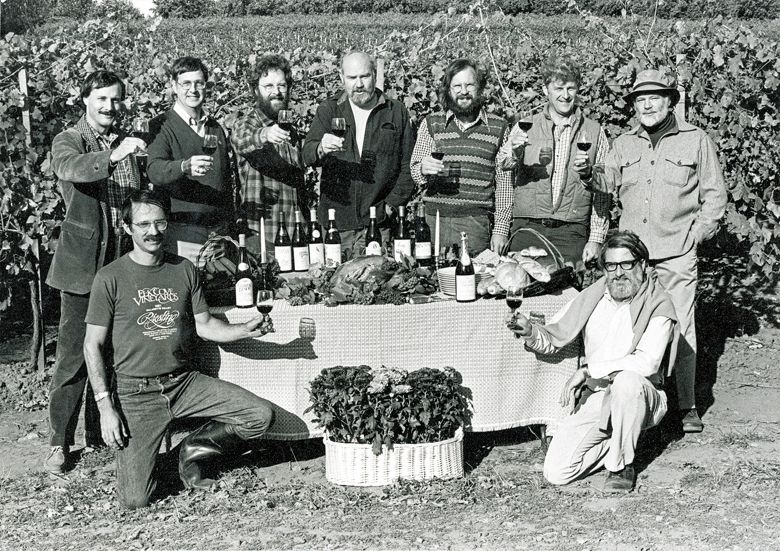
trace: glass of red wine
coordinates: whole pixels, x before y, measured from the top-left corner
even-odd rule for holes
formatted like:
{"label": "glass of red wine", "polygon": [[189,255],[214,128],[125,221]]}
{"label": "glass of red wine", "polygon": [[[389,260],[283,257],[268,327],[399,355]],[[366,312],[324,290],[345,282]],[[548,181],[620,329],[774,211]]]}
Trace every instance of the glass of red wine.
{"label": "glass of red wine", "polygon": [[336,136],[340,138],[344,138],[346,131],[346,119],[342,117],[333,117],[331,120],[331,132]]}
{"label": "glass of red wine", "polygon": [[532,113],[529,111],[522,111],[518,113],[516,118],[518,127],[524,132],[528,132],[533,126]]}
{"label": "glass of red wine", "polygon": [[588,137],[583,134],[578,138],[577,145],[578,150],[585,152],[588,152],[592,144]]}
{"label": "glass of red wine", "polygon": [[274,294],[272,290],[262,289],[257,291],[256,296],[256,307],[259,313],[260,313],[264,316],[268,316],[273,308],[273,304]]}
{"label": "glass of red wine", "polygon": [[432,146],[431,152],[431,156],[435,159],[440,161],[444,159],[444,152],[440,150],[439,145],[434,142]]}
{"label": "glass of red wine", "polygon": [[[149,119],[138,118],[133,121],[133,124],[131,136],[140,139],[146,143],[147,147],[149,146],[150,136]],[[146,149],[139,149],[134,154],[138,168],[139,168],[142,174],[142,178],[145,178],[145,176],[147,165],[147,157],[148,155]]]}
{"label": "glass of red wine", "polygon": [[217,135],[211,134],[205,134],[203,138],[203,150],[206,155],[213,156],[217,149],[218,145],[218,140]]}
{"label": "glass of red wine", "polygon": [[278,126],[283,130],[287,132],[291,132],[293,128],[293,111],[285,109],[278,112],[277,121]]}
{"label": "glass of red wine", "polygon": [[516,318],[523,301],[523,289],[519,287],[507,289],[505,298],[507,305],[510,309],[511,319],[508,324],[510,328],[516,328]]}

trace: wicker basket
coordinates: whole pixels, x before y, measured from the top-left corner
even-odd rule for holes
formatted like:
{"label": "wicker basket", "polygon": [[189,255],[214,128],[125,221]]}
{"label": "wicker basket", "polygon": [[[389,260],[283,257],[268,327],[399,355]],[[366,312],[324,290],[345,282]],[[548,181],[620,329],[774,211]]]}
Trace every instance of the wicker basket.
{"label": "wicker basket", "polygon": [[510,245],[515,235],[521,232],[531,233],[536,237],[547,251],[555,266],[555,270],[550,274],[551,278],[549,282],[545,282],[535,281],[525,287],[523,293],[525,297],[537,296],[552,293],[558,290],[574,286],[577,282],[573,267],[565,265],[563,256],[555,245],[547,238],[536,230],[529,228],[520,228],[510,235],[509,240]]}
{"label": "wicker basket", "polygon": [[340,443],[331,441],[326,434],[324,440],[326,451],[326,479],[334,484],[354,486],[379,486],[391,484],[400,479],[411,480],[422,480],[459,478],[463,476],[463,431],[459,428],[454,437],[445,441],[419,444],[394,444],[392,451],[384,447],[380,455],[374,455],[371,444]]}

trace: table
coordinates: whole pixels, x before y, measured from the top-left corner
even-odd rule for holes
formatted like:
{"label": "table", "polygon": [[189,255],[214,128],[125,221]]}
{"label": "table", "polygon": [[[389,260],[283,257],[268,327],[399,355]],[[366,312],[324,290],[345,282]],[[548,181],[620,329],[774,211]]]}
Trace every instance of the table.
{"label": "table", "polygon": [[[470,431],[493,431],[541,423],[553,429],[566,413],[557,403],[561,389],[578,365],[580,347],[574,342],[553,355],[539,356],[525,349],[523,339],[518,339],[503,324],[508,308],[503,300],[481,299],[472,303],[442,301],[423,304],[389,305],[290,306],[286,301],[275,301],[271,314],[276,332],[260,338],[224,344],[203,341],[196,352],[199,369],[239,385],[276,404],[276,418],[266,438],[288,440],[322,436],[322,431],[312,423],[313,415],[304,413],[309,404],[308,384],[323,368],[344,365],[390,366],[411,370],[421,367],[453,367],[463,375],[463,385],[472,392],[473,414]],[[552,294],[525,299],[521,312],[540,311],[548,320],[577,293],[572,288]],[[233,323],[245,321],[256,314],[255,309],[211,308],[212,315]],[[312,318],[317,334],[313,340],[299,337],[300,318]]]}

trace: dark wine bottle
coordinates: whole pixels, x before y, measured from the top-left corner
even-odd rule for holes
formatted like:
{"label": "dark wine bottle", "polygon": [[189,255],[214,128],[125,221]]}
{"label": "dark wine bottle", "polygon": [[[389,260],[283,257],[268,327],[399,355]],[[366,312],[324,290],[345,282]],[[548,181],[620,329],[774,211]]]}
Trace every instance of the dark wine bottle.
{"label": "dark wine bottle", "polygon": [[317,212],[315,208],[310,208],[310,220],[308,236],[309,239],[308,246],[309,259],[310,265],[318,263],[325,265],[325,259],[323,239],[322,230],[317,218]]}
{"label": "dark wine bottle", "polygon": [[292,251],[292,246],[290,237],[285,224],[285,216],[283,212],[279,212],[279,223],[274,243],[274,255],[278,264],[281,273],[291,272],[293,270]]}
{"label": "dark wine bottle", "polygon": [[366,233],[365,241],[366,255],[381,255],[382,253],[381,247],[382,243],[381,234],[378,228],[376,218],[376,206],[370,206],[370,218]]}
{"label": "dark wine bottle", "polygon": [[406,211],[405,206],[401,205],[398,210],[398,224],[394,238],[394,256],[396,261],[400,262],[403,256],[412,256],[412,248],[411,237],[406,218]]}
{"label": "dark wine bottle", "polygon": [[248,254],[246,249],[245,234],[239,234],[239,250],[237,267],[234,278],[235,292],[235,305],[239,308],[248,308],[254,306],[254,284],[250,267],[248,260]]}
{"label": "dark wine bottle", "polygon": [[340,235],[335,222],[335,209],[328,209],[328,214],[329,222],[324,241],[324,248],[325,264],[328,266],[336,266],[340,265],[342,261],[341,240]]}
{"label": "dark wine bottle", "polygon": [[300,213],[297,209],[295,212],[295,225],[292,240],[293,266],[294,271],[299,272],[307,271],[309,266],[309,258],[308,245],[304,228],[301,219]]}
{"label": "dark wine bottle", "polygon": [[419,202],[417,207],[415,223],[415,234],[414,255],[419,265],[424,266],[433,266],[432,254],[431,231],[430,227],[427,223],[425,217],[425,207],[423,202]]}
{"label": "dark wine bottle", "polygon": [[468,250],[468,238],[466,232],[461,232],[461,250],[459,259],[455,269],[456,287],[456,301],[461,302],[471,302],[476,300],[476,281],[475,272]]}

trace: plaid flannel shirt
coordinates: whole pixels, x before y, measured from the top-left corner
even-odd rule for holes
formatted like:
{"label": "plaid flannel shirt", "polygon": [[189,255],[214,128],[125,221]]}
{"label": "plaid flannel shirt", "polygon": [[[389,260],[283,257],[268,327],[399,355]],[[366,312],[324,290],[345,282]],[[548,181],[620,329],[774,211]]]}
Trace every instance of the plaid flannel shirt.
{"label": "plaid flannel shirt", "polygon": [[293,130],[292,143],[274,145],[264,141],[261,135],[264,128],[272,126],[275,122],[255,107],[252,112],[236,120],[231,133],[231,141],[239,157],[238,161],[241,186],[241,204],[251,231],[260,232],[260,218],[264,216],[266,223],[266,241],[272,241],[278,229],[279,212],[285,213],[288,232],[293,223],[295,211],[299,209],[298,189],[304,186],[304,171],[297,134]]}

